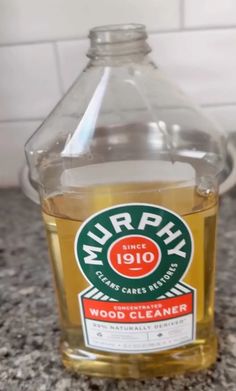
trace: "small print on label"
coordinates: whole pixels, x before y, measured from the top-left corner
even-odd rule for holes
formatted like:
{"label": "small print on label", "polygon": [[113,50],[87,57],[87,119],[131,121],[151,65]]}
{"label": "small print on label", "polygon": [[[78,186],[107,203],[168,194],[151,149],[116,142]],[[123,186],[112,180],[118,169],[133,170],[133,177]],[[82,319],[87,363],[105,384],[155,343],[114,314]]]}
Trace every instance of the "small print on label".
{"label": "small print on label", "polygon": [[86,346],[96,349],[107,351],[114,351],[124,353],[133,353],[150,352],[164,350],[190,343],[195,338],[194,321],[194,291],[185,285],[180,285],[174,290],[179,293],[177,296],[167,297],[156,301],[135,303],[124,303],[112,301],[104,301],[102,296],[98,299],[94,298],[99,294],[94,288],[90,288],[79,295]]}

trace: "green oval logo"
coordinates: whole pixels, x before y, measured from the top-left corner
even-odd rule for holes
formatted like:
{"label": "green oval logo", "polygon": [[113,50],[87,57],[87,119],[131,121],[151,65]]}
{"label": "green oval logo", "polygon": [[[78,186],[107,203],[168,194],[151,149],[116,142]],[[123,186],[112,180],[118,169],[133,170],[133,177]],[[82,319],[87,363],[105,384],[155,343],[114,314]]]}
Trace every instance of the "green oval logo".
{"label": "green oval logo", "polygon": [[193,250],[193,243],[191,231],[182,218],[173,212],[160,206],[140,203],[131,203],[105,209],[95,214],[83,223],[76,235],[75,244],[75,255],[80,269],[88,281],[101,292],[114,300],[129,302],[130,301],[143,301],[156,299],[164,294],[177,284],[183,277],[191,262]]}

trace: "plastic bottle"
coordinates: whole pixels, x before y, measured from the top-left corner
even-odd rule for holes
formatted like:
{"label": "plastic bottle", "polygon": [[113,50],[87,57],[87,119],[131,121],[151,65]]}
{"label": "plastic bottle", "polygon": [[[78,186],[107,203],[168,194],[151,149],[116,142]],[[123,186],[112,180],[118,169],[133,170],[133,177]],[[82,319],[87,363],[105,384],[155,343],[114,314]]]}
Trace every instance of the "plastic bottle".
{"label": "plastic bottle", "polygon": [[75,371],[91,375],[136,378],[173,374],[199,370],[210,366],[216,359],[217,344],[214,323],[215,245],[218,204],[218,176],[224,165],[224,138],[215,124],[204,116],[181,91],[169,81],[149,58],[150,48],[146,41],[147,36],[144,26],[132,24],[98,27],[90,31],[89,63],[81,75],[46,120],[25,145],[32,181],[38,186],[54,275],[62,333],[61,352],[65,366]]}

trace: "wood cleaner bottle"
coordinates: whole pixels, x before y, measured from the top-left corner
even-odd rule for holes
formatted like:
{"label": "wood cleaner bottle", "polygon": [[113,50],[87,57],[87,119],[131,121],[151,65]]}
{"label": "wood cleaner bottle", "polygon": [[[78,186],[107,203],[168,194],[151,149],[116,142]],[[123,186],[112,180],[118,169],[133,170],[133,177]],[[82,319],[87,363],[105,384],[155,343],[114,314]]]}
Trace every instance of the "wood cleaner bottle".
{"label": "wood cleaner bottle", "polygon": [[90,375],[120,378],[140,378],[196,371],[210,366],[216,360],[217,344],[214,322],[215,246],[218,203],[218,177],[224,166],[225,148],[224,139],[216,124],[207,118],[166,78],[149,57],[150,50],[144,25],[129,24],[98,27],[90,30],[89,64],[53,111],[27,143],[26,150],[32,181],[37,184],[48,241],[60,317],[62,361],[69,370]]}

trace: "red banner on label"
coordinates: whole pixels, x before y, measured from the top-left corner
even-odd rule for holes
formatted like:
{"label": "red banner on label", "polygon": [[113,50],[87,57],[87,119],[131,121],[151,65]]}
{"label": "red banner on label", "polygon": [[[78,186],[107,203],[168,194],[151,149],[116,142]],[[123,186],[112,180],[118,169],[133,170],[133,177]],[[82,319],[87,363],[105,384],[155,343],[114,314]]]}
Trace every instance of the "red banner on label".
{"label": "red banner on label", "polygon": [[193,293],[189,293],[183,295],[171,298],[147,302],[133,303],[100,301],[86,298],[82,298],[84,310],[84,317],[93,320],[117,323],[140,323],[158,321],[172,319],[189,314],[193,312]]}

